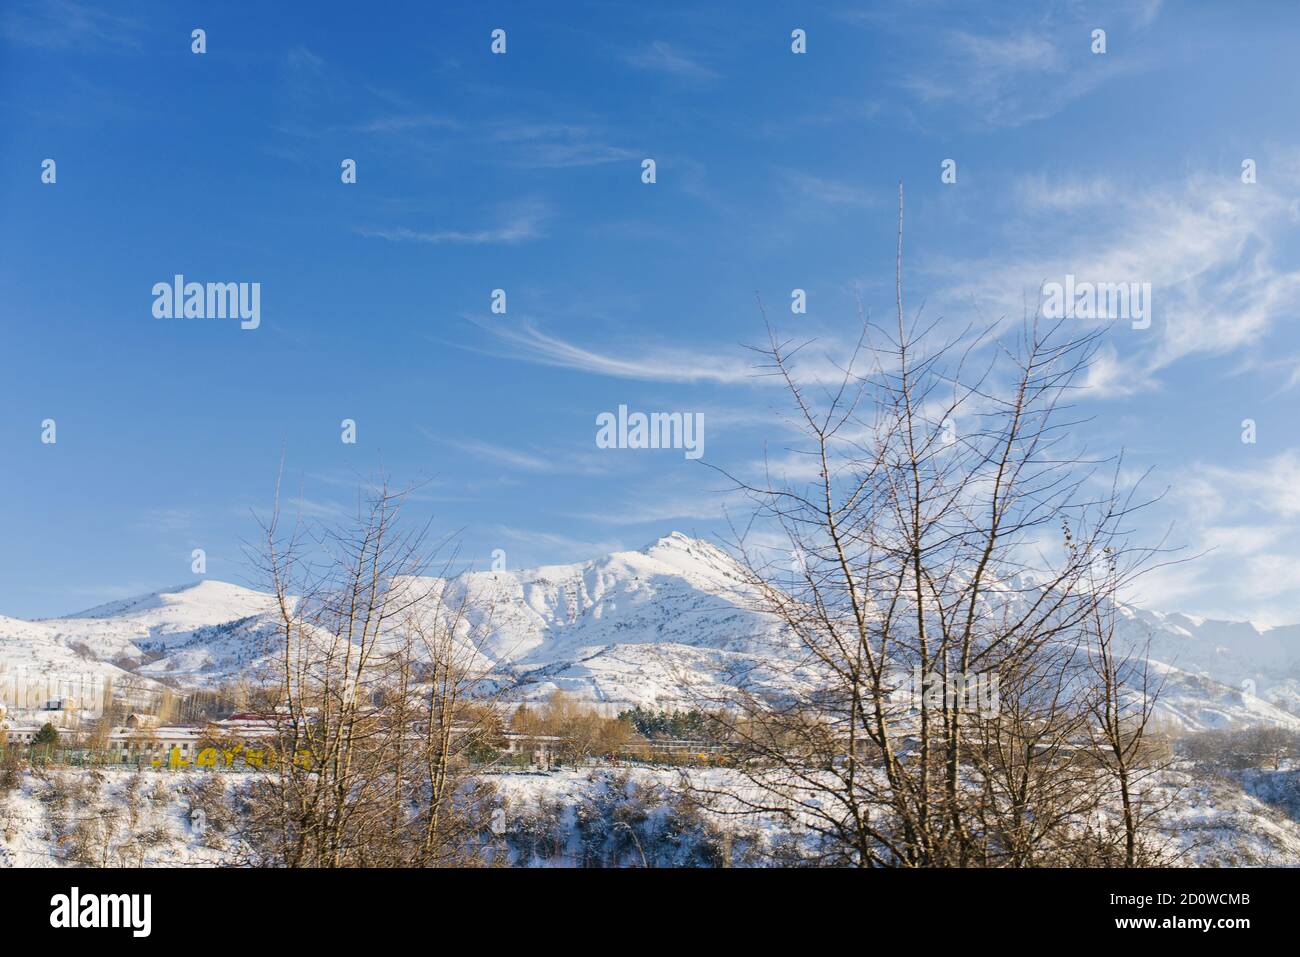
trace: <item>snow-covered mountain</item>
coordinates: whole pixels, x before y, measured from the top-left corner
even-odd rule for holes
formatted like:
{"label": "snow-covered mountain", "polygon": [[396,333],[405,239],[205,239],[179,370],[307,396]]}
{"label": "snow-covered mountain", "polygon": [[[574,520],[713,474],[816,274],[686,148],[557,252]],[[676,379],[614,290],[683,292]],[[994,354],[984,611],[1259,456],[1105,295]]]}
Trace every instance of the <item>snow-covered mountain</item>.
{"label": "snow-covered mountain", "polygon": [[715,690],[742,684],[755,688],[782,688],[811,678],[798,664],[797,652],[774,620],[756,611],[744,587],[740,568],[725,554],[710,544],[675,532],[638,551],[617,552],[588,562],[505,571],[468,573],[452,581],[446,597],[453,606],[468,598],[473,626],[489,636],[481,648],[520,697],[539,698],[559,689],[612,705],[674,706],[712,696]]}
{"label": "snow-covered mountain", "polygon": [[[675,532],[641,550],[618,552],[587,562],[513,570],[466,573],[446,584],[446,598],[453,604],[468,599],[471,622],[485,638],[480,648],[499,681],[517,698],[539,698],[558,688],[617,708],[634,704],[676,708],[736,685],[776,689],[812,683],[813,674],[774,621],[753,609],[738,569],[723,551]],[[96,672],[112,678],[196,687],[238,677],[255,678],[273,625],[270,595],[220,582],[206,581],[102,606],[63,618],[28,621],[0,617],[0,669],[56,674]],[[1165,682],[1162,698],[1163,716],[1188,728],[1216,727],[1266,721],[1300,728],[1300,719],[1269,703],[1300,705],[1300,626],[1265,629],[1243,622],[1222,622],[1121,606],[1120,634],[1134,647],[1146,646]]]}
{"label": "snow-covered mountain", "polygon": [[257,630],[268,626],[271,597],[249,589],[217,581],[202,581],[149,595],[102,605],[63,618],[24,620],[0,617],[0,683],[12,696],[14,687],[46,677],[65,682],[106,679],[119,688],[159,689],[165,684],[181,686],[201,684],[241,674],[256,661],[258,654]]}

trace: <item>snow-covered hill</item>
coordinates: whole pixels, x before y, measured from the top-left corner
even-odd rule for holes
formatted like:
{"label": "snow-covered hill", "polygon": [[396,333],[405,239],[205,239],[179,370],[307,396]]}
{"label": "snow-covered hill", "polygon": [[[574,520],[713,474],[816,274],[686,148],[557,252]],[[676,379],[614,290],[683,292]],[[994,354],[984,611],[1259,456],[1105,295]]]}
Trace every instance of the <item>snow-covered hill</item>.
{"label": "snow-covered hill", "polygon": [[[674,533],[638,551],[617,552],[588,562],[505,571],[469,572],[445,584],[447,601],[469,600],[471,621],[485,638],[480,648],[499,681],[517,698],[540,698],[559,688],[616,708],[628,706],[679,707],[735,685],[781,689],[813,682],[813,674],[774,621],[754,609],[738,569],[723,552],[704,542]],[[129,677],[184,686],[206,685],[233,678],[256,678],[273,621],[271,596],[230,584],[206,581],[90,609],[70,617],[34,621],[0,618],[0,667],[24,667],[28,673],[101,673],[117,681]],[[1147,647],[1165,682],[1161,707],[1165,718],[1192,729],[1269,721],[1300,728],[1300,720],[1269,703],[1300,704],[1300,626],[1265,629],[1246,623],[1213,621],[1122,606],[1119,630],[1131,647]]]}
{"label": "snow-covered hill", "polygon": [[257,656],[256,630],[269,624],[265,616],[272,608],[270,596],[248,589],[217,581],[201,581],[140,597],[101,605],[64,618],[25,620],[0,617],[0,672],[9,676],[10,683],[48,676],[64,682],[96,677],[112,681],[115,687],[160,688],[162,683],[185,686],[237,675],[253,664]]}

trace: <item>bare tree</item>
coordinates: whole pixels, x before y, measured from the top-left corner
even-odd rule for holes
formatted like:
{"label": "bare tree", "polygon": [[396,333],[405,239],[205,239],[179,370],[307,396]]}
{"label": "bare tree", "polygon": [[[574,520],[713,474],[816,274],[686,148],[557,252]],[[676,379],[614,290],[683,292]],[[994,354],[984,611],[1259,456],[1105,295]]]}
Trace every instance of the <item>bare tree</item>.
{"label": "bare tree", "polygon": [[605,717],[593,706],[557,689],[536,713],[520,709],[512,723],[512,729],[520,732],[553,736],[559,739],[559,754],[562,760],[579,765],[597,755],[616,755],[630,738],[631,730],[628,723],[618,719]]}
{"label": "bare tree", "polygon": [[[1098,609],[1147,565],[1155,551],[1130,545],[1125,521],[1144,504],[1097,480],[1106,461],[1090,461],[1074,439],[1071,398],[1083,381],[1100,332],[1079,332],[1031,314],[1009,333],[998,322],[945,335],[943,323],[905,314],[902,281],[902,191],[900,186],[895,318],[887,327],[860,314],[861,336],[828,385],[802,381],[799,363],[811,344],[782,339],[770,325],[765,368],[786,386],[801,442],[789,450],[817,477],[807,483],[787,482],[770,468],[763,485],[735,479],[756,503],[756,515],[733,542],[756,605],[779,621],[782,647],[770,667],[787,670],[786,692],[741,691],[712,712],[746,786],[724,789],[731,807],[786,816],[808,835],[805,853],[834,863],[916,866],[1025,865],[1066,862],[1081,822],[1095,809],[1097,765],[1080,753],[1089,740],[1087,638]],[[1096,588],[1096,566],[1106,561],[1114,574],[1103,593]]]}
{"label": "bare tree", "polygon": [[466,755],[500,741],[499,690],[491,690],[488,679],[492,664],[481,646],[491,623],[486,617],[476,621],[468,593],[454,594],[442,583],[406,621],[405,638],[416,654],[404,653],[403,662],[420,661],[419,685],[411,681],[404,663],[402,685],[414,687],[408,718],[420,736],[416,753],[420,786],[424,792],[425,809],[415,862],[422,866],[465,862],[476,854],[470,840],[483,823],[454,804],[473,780],[467,768]]}
{"label": "bare tree", "polygon": [[468,861],[474,851],[472,837],[483,796],[464,776],[462,752],[493,716],[492,700],[478,691],[486,661],[475,644],[485,625],[471,626],[468,597],[450,601],[448,578],[428,575],[432,559],[447,543],[428,544],[428,526],[410,528],[400,517],[405,494],[380,481],[360,504],[355,519],[339,527],[283,529],[278,494],[256,558],[273,591],[278,622],[274,646],[276,760],[273,771],[256,784],[245,809],[250,821],[246,842],[270,862],[291,866],[426,865]]}
{"label": "bare tree", "polygon": [[[1124,648],[1116,639],[1117,604],[1112,602],[1099,602],[1092,608],[1087,628],[1089,640],[1088,655],[1093,677],[1088,697],[1088,730],[1093,752],[1106,772],[1112,791],[1117,793],[1123,824],[1123,865],[1132,867],[1155,862],[1159,851],[1146,838],[1157,818],[1175,798],[1167,792],[1162,798],[1145,793],[1144,785],[1172,763],[1172,750],[1168,742],[1152,731],[1155,708],[1163,682],[1150,668],[1147,643],[1138,648]],[[1107,554],[1101,566],[1101,578],[1093,586],[1099,594],[1112,595],[1118,575],[1114,557]]]}

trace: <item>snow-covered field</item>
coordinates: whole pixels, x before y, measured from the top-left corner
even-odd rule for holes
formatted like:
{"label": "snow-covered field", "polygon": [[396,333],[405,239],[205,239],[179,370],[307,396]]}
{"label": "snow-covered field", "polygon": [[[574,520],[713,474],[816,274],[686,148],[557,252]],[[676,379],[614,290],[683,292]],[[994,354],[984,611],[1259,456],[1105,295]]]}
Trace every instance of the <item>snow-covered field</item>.
{"label": "snow-covered field", "polygon": [[[489,775],[503,833],[482,835],[486,854],[516,866],[685,866],[764,865],[782,861],[804,837],[776,817],[718,815],[682,798],[686,782],[678,769],[594,767],[543,772],[504,772]],[[104,866],[208,866],[238,864],[244,859],[229,823],[194,815],[196,807],[212,816],[214,795],[229,795],[249,778],[244,774],[110,770],[101,772],[96,784],[87,772],[67,770],[41,777],[27,773],[19,788],[0,795],[0,867],[51,867],[85,864]],[[1172,798],[1165,820],[1166,851],[1172,864],[1187,866],[1300,866],[1300,770],[1254,770],[1222,776],[1205,775],[1185,765],[1162,776],[1156,796]],[[724,769],[693,769],[690,781],[700,790],[728,790],[742,787],[734,772]],[[735,810],[736,805],[723,803],[716,810]]]}
{"label": "snow-covered field", "polygon": [[1173,864],[1192,866],[1300,866],[1300,770],[1267,771],[1256,769],[1219,776],[1192,773],[1184,767],[1165,773],[1159,788],[1172,799],[1163,815],[1163,832],[1168,840]]}
{"label": "snow-covered field", "polygon": [[[43,774],[25,773],[19,788],[0,793],[0,866],[19,867],[100,866],[211,866],[230,862],[230,847],[209,839],[203,828],[190,821],[196,787],[217,776],[149,771],[109,770],[102,771],[58,770]],[[217,782],[226,792],[246,780],[246,774],[221,774]]]}

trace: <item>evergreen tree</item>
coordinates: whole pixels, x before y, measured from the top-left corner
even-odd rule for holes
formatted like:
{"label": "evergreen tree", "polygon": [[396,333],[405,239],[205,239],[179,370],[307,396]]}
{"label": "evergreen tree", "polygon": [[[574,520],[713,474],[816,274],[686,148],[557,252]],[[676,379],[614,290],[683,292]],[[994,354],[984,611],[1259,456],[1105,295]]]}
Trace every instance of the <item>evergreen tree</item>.
{"label": "evergreen tree", "polygon": [[59,738],[58,731],[51,723],[47,722],[40,729],[34,738],[33,743],[37,745],[53,746],[57,745]]}

